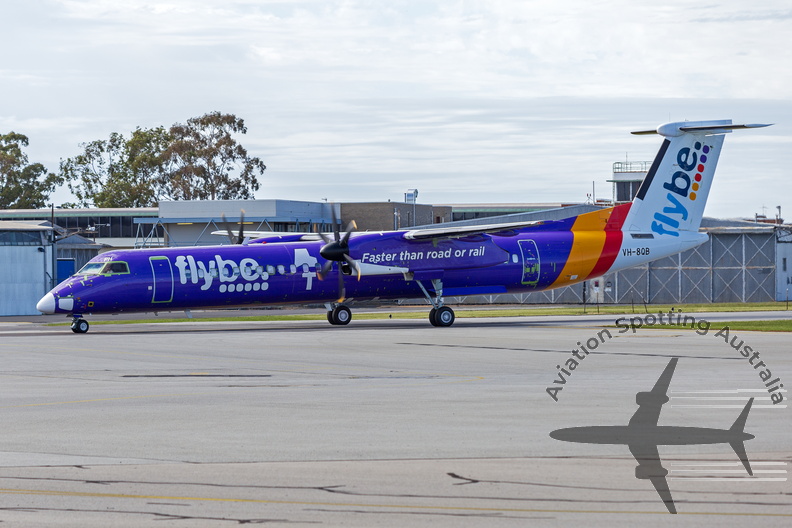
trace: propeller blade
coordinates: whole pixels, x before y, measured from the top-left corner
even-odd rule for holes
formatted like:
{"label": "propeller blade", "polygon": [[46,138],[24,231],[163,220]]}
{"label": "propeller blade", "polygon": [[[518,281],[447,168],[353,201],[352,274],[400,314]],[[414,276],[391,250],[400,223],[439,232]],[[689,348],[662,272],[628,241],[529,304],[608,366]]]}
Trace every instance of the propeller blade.
{"label": "propeller blade", "polygon": [[328,236],[327,234],[320,232],[319,231],[319,235],[325,243],[326,244],[333,242],[333,239]]}
{"label": "propeller blade", "polygon": [[231,244],[236,244],[236,241],[232,231],[231,230],[228,224],[226,217],[224,213],[221,213],[221,218],[224,226],[227,232],[229,240]]}
{"label": "propeller blade", "polygon": [[357,273],[358,282],[361,278],[361,270],[360,266],[358,266],[357,262],[348,255],[344,255],[345,260],[350,266],[353,270],[354,269]]}
{"label": "propeller blade", "polygon": [[333,227],[334,241],[338,242],[340,239],[340,235],[338,223],[338,220],[335,213],[335,204],[331,204],[331,215]]}
{"label": "propeller blade", "polygon": [[344,275],[341,269],[339,267],[338,274],[338,279],[339,297],[336,302],[340,303],[344,301],[346,297],[345,292],[344,280],[343,275]]}
{"label": "propeller blade", "polygon": [[238,233],[237,244],[243,244],[244,240],[244,217],[245,213],[244,209],[241,209],[240,212],[239,232]]}
{"label": "propeller blade", "polygon": [[357,228],[356,224],[354,220],[349,222],[349,223],[343,237],[340,242],[342,247],[347,247],[349,239],[353,231]]}
{"label": "propeller blade", "polygon": [[327,275],[332,267],[333,263],[333,262],[328,260],[323,264],[321,269],[317,273],[317,278],[320,280],[324,280],[324,279]]}

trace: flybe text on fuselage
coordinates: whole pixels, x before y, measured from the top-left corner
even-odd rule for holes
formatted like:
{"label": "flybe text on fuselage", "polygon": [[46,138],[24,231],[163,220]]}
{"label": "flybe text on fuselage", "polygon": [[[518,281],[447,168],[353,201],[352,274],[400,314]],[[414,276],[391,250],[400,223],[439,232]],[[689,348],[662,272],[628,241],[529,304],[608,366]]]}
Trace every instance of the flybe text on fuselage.
{"label": "flybe text on fuselage", "polygon": [[215,279],[219,280],[221,292],[229,286],[223,283],[233,283],[239,279],[251,284],[251,289],[257,290],[267,290],[270,273],[253,258],[243,258],[239,262],[217,255],[207,262],[197,260],[191,255],[179,255],[175,261],[175,265],[179,272],[179,281],[183,286],[189,282],[193,284],[201,284],[200,289],[207,290],[211,287]]}
{"label": "flybe text on fuselage", "polygon": [[655,212],[651,226],[652,231],[660,235],[667,235],[678,237],[681,222],[687,221],[689,215],[688,208],[691,202],[697,200],[697,192],[700,188],[710,147],[697,141],[692,152],[690,147],[681,148],[677,153],[676,160],[680,170],[674,172],[669,181],[663,183],[663,188],[668,191],[666,196],[667,204],[661,212]]}

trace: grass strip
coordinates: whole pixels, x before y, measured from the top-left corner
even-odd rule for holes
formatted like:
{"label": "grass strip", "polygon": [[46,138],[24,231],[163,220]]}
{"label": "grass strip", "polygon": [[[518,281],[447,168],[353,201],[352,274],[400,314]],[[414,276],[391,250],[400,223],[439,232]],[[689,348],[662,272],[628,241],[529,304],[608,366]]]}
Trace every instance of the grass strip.
{"label": "grass strip", "polygon": [[[778,332],[792,332],[792,320],[757,320],[755,321],[732,321],[712,323],[712,329],[719,329],[728,326],[730,330],[745,331]],[[660,324],[645,326],[641,329],[662,329],[685,330],[695,330],[688,326]]]}
{"label": "grass strip", "polygon": [[[572,306],[525,308],[489,308],[485,309],[454,306],[457,318],[546,316],[553,315],[575,316],[601,314],[628,315],[655,314],[659,312],[668,313],[673,306],[676,312],[691,313],[709,312],[782,311],[786,308],[785,303],[719,303],[713,304],[667,305],[640,305],[636,306],[624,305],[576,305]],[[91,325],[100,324],[127,324],[182,323],[243,321],[313,321],[326,319],[325,312],[319,311],[315,314],[275,314],[271,315],[180,318],[166,318],[162,317],[139,319],[123,319],[108,321],[91,321]],[[415,311],[372,312],[358,311],[352,313],[355,320],[407,319],[423,319],[428,317],[429,306]],[[734,325],[734,329],[768,331],[791,331],[792,321],[746,321],[723,324]],[[675,325],[654,325],[653,328],[680,328]],[[63,326],[71,324],[67,323],[49,323],[48,326]]]}

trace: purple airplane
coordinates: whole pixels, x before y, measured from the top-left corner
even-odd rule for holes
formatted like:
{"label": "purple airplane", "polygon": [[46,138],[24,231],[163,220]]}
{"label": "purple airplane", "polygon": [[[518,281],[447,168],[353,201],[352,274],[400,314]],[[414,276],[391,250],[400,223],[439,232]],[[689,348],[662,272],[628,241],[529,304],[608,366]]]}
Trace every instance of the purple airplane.
{"label": "purple airplane", "polygon": [[451,326],[456,318],[452,309],[444,305],[443,296],[456,296],[529,292],[562,287],[681,252],[706,242],[708,236],[698,231],[725,134],[737,129],[762,127],[766,124],[735,125],[729,120],[670,123],[633,134],[659,134],[665,139],[633,202],[557,221],[508,223],[460,227],[452,224],[430,229],[377,232],[353,232],[354,223],[342,234],[288,234],[264,236],[240,244],[219,246],[108,251],[94,258],[70,278],[57,285],[38,302],[37,309],[45,314],[63,314],[74,319],[70,328],[76,333],[85,333],[90,328],[84,314],[135,312],[150,312],[295,303],[325,303],[329,323],[343,326],[351,321],[351,311],[344,301],[353,300],[425,297],[433,304],[428,317],[433,326]]}

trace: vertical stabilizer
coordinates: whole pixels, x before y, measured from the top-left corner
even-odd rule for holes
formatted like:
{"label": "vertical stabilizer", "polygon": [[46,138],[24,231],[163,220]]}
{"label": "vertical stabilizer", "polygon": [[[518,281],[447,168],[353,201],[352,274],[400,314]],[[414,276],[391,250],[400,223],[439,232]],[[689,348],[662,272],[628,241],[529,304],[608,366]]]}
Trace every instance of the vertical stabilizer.
{"label": "vertical stabilizer", "polygon": [[683,238],[698,232],[725,135],[735,129],[760,127],[769,125],[733,125],[730,119],[714,121],[682,122],[664,124],[652,131],[632,132],[636,134],[658,134],[664,136],[664,140],[652,165],[635,198],[624,224],[624,230],[639,233],[652,233],[655,237],[663,239]]}

